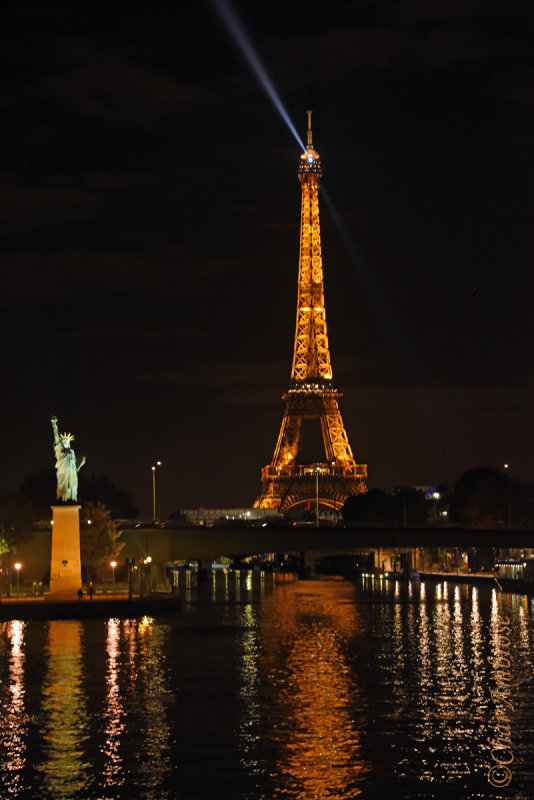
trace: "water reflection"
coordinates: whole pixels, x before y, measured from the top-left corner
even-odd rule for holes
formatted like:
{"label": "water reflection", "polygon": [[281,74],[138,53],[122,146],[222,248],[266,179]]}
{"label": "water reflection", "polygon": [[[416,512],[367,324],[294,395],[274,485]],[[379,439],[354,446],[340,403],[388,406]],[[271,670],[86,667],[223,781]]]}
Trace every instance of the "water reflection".
{"label": "water reflection", "polygon": [[139,673],[142,684],[136,687],[137,694],[141,695],[143,702],[143,757],[139,763],[140,783],[144,790],[143,796],[148,800],[165,800],[170,796],[163,786],[171,770],[170,743],[170,723],[168,708],[174,697],[169,688],[167,672],[168,668],[164,647],[169,627],[162,625],[154,625],[153,618],[145,617],[140,621],[138,630],[139,652]]}
{"label": "water reflection", "polygon": [[484,717],[485,711],[485,694],[484,689],[486,669],[485,670],[484,649],[484,635],[479,603],[479,591],[476,586],[471,588],[471,610],[469,630],[468,632],[470,641],[471,651],[471,655],[469,660],[472,688],[472,695],[475,708],[473,718],[480,724]]}
{"label": "water reflection", "polygon": [[261,744],[257,728],[260,718],[260,711],[258,695],[259,679],[259,651],[256,612],[252,605],[248,605],[242,610],[241,619],[243,627],[241,650],[241,685],[240,694],[244,711],[243,722],[240,729],[241,750],[242,754],[241,761],[243,768],[249,775],[259,773],[259,764],[256,752],[257,746]]}
{"label": "water reflection", "polygon": [[47,661],[47,672],[44,682],[42,698],[43,739],[45,756],[37,768],[42,775],[42,790],[54,800],[70,800],[90,784],[90,771],[84,757],[84,751],[89,735],[88,719],[82,682],[83,678],[82,624],[78,621],[50,621],[48,630]]}
{"label": "water reflection", "polygon": [[0,750],[3,767],[3,776],[2,785],[7,795],[15,796],[24,790],[24,769],[26,765],[28,719],[25,706],[25,678],[24,674],[25,658],[25,643],[24,638],[26,623],[18,620],[14,620],[1,625],[3,655],[7,656],[7,678],[2,689],[2,723],[0,727]]}
{"label": "water reflection", "polygon": [[296,797],[306,800],[327,796],[331,798],[353,798],[361,794],[361,781],[368,768],[361,754],[361,739],[364,726],[363,711],[356,679],[348,658],[348,640],[358,634],[357,608],[350,602],[352,591],[348,588],[342,593],[338,586],[320,582],[285,588],[272,599],[274,608],[266,609],[262,630],[264,666],[267,689],[264,703],[272,704],[279,725],[271,733],[276,749],[277,765],[272,797]]}
{"label": "water reflection", "polygon": [[[239,578],[221,571],[201,588],[193,587],[190,602],[177,618],[72,622],[14,622],[0,624],[0,775],[0,798],[78,800],[233,800],[385,798],[428,800],[453,796],[525,800],[531,796],[534,701],[530,680],[534,666],[533,600],[454,582],[410,586],[404,581],[363,579],[356,584],[312,581],[283,584],[244,571]],[[509,730],[514,757],[509,795],[493,791],[486,778],[491,762],[491,743]]]}
{"label": "water reflection", "polygon": [[109,788],[121,786],[124,782],[124,767],[120,749],[121,741],[126,729],[124,708],[119,683],[121,643],[121,622],[117,619],[109,619],[107,623],[106,651],[107,659],[106,682],[106,700],[103,715],[103,741],[102,751],[105,757],[105,762],[102,772],[103,791],[105,796]]}

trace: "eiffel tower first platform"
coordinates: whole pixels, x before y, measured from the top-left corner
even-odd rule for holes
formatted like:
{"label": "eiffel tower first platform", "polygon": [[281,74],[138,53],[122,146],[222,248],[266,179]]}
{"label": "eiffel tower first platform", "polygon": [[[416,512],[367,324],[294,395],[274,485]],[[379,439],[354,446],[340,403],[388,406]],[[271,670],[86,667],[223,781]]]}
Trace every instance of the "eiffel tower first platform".
{"label": "eiffel tower first platform", "polygon": [[[297,312],[294,351],[289,391],[283,395],[285,411],[272,462],[262,469],[261,492],[255,502],[254,507],[278,509],[282,513],[299,506],[315,507],[315,503],[334,509],[340,509],[349,496],[366,491],[367,466],[356,464],[345,430],[339,408],[339,400],[343,395],[334,387],[326,326],[318,196],[319,180],[322,175],[321,161],[312,143],[311,111],[308,111],[307,149],[301,156],[298,173],[302,191]],[[319,420],[325,452],[324,461],[303,464],[299,458],[304,421],[308,419]]]}

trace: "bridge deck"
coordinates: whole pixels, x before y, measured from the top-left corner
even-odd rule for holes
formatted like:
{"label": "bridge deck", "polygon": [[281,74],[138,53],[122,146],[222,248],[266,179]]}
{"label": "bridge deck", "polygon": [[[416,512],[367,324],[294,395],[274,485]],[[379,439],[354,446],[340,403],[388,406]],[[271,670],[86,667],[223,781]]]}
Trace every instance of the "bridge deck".
{"label": "bridge deck", "polygon": [[455,528],[343,528],[298,526],[281,528],[243,527],[206,528],[201,527],[167,528],[136,528],[123,530],[122,537],[126,544],[121,557],[140,558],[150,554],[155,562],[169,562],[182,559],[188,559],[245,556],[261,553],[300,552],[308,550],[327,552],[341,552],[349,550],[368,551],[383,548],[401,549],[416,547],[479,547],[534,548],[534,530],[479,530]]}

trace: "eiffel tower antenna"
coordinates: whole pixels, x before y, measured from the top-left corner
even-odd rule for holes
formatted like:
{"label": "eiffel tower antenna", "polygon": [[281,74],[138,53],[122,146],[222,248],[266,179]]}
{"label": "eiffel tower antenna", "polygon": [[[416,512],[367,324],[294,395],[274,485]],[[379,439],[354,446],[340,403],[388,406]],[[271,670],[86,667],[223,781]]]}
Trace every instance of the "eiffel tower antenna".
{"label": "eiffel tower antenna", "polygon": [[309,148],[313,149],[312,140],[312,135],[311,120],[312,110],[307,110],[308,120],[307,142],[307,148]]}
{"label": "eiffel tower antenna", "polygon": [[[366,491],[367,466],[356,464],[344,427],[338,402],[342,395],[334,386],[326,326],[319,212],[318,189],[323,167],[318,153],[313,147],[311,121],[312,110],[308,110],[307,148],[300,158],[298,174],[302,192],[301,211],[297,312],[293,358],[289,391],[283,395],[285,411],[272,462],[262,469],[261,490],[254,507],[277,509],[282,512],[303,505],[314,507],[316,503],[336,510],[342,507],[347,497]],[[298,459],[304,419],[319,419],[325,454],[324,462],[300,463]]]}

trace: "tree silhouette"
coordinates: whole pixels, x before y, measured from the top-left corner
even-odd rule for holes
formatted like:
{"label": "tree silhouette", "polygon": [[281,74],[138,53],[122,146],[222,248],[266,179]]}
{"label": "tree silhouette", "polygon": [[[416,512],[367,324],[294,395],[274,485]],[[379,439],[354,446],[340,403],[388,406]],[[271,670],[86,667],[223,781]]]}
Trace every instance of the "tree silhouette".
{"label": "tree silhouette", "polygon": [[33,525],[34,517],[31,504],[21,493],[4,490],[0,490],[0,553],[11,551],[29,539],[33,533]]}
{"label": "tree silhouette", "polygon": [[82,506],[80,524],[80,544],[82,569],[86,577],[87,584],[96,578],[98,570],[106,567],[109,569],[110,561],[117,558],[124,546],[124,542],[119,541],[120,531],[116,523],[112,520],[110,511],[100,502],[85,501]]}
{"label": "tree silhouette", "polygon": [[18,547],[32,537],[34,516],[32,506],[28,499],[19,493],[6,490],[0,490],[0,554],[3,564],[2,577],[7,579],[7,592],[10,593],[11,555]]}
{"label": "tree silhouette", "polygon": [[[126,519],[137,518],[138,510],[134,504],[131,496],[121,490],[107,477],[92,474],[87,476],[83,471],[79,473],[78,495],[81,502],[88,501],[103,503],[110,511],[113,518]],[[36,515],[45,519],[50,518],[50,506],[57,502],[56,497],[56,482],[55,469],[51,467],[29,475],[20,486],[19,492],[31,500]]]}
{"label": "tree silhouette", "polygon": [[450,507],[450,516],[452,521],[478,528],[493,528],[506,523],[508,515],[508,502],[511,485],[507,476],[497,469],[492,467],[469,469],[456,481]]}

